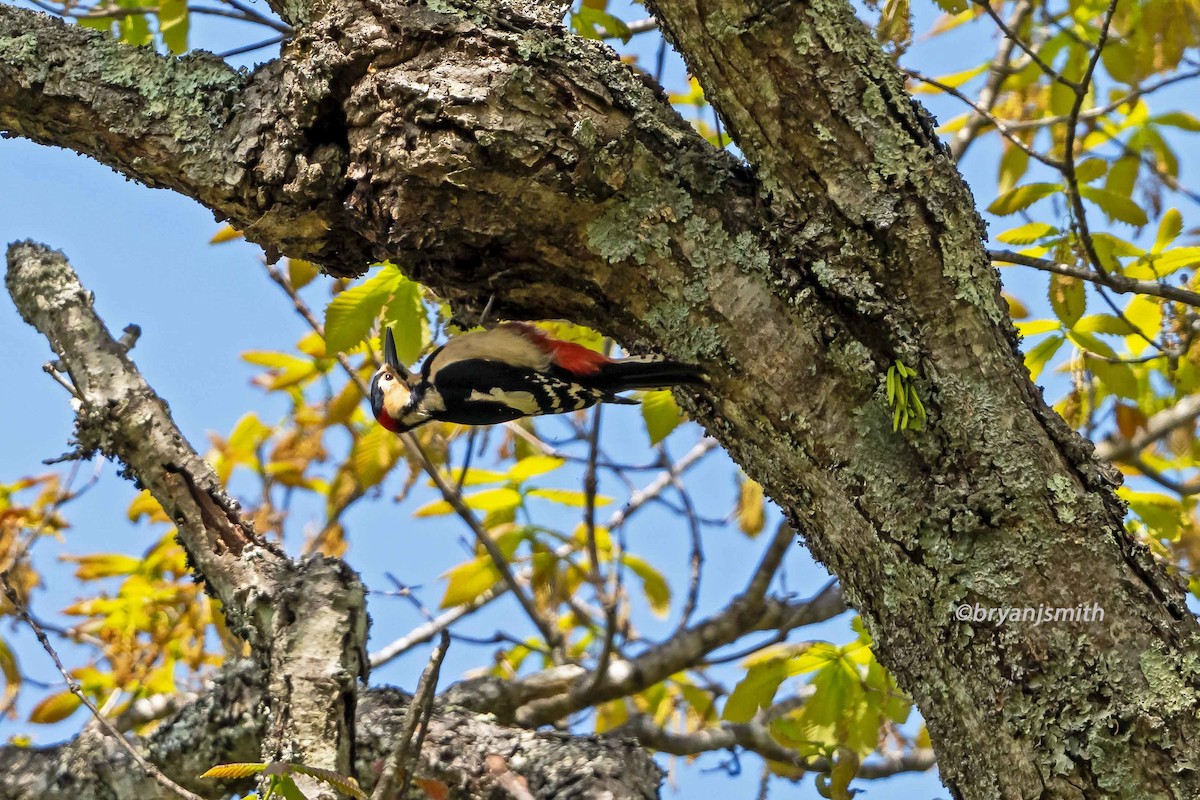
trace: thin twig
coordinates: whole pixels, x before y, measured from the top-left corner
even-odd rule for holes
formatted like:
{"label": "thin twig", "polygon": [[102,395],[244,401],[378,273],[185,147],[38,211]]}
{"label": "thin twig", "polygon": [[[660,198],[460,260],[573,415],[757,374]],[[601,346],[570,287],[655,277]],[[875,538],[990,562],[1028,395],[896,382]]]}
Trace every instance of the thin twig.
{"label": "thin twig", "polygon": [[901,67],[902,72],[914,79],[932,86],[958,99],[968,105],[981,118],[993,125],[999,133],[1030,157],[1057,171],[1063,170],[1063,164],[1049,156],[1042,154],[1022,140],[1011,131],[1004,122],[995,117],[989,110],[975,102],[956,88],[928,76],[916,70]]}
{"label": "thin twig", "polygon": [[1101,273],[1086,268],[1030,256],[1006,250],[987,250],[989,258],[995,261],[1020,265],[1080,279],[1104,286],[1120,294],[1141,294],[1154,296],[1200,308],[1200,293],[1163,283],[1133,279],[1108,272]]}
{"label": "thin twig", "polygon": [[480,544],[484,547],[503,579],[557,658],[562,658],[562,636],[538,610],[534,602],[517,579],[506,557],[495,540],[479,521],[460,495],[455,494],[441,473],[434,467],[419,440],[409,431],[401,436],[406,448],[417,456],[422,468],[434,483],[444,499],[469,526]]}
{"label": "thin twig", "polygon": [[234,56],[241,55],[280,43],[287,37],[284,35],[279,35],[271,38],[240,47],[218,53],[215,57],[222,58],[229,58]]}
{"label": "thin twig", "polygon": [[[988,80],[979,95],[978,106],[990,114],[1000,96],[1000,92],[1006,79],[1012,74],[1009,66],[1016,43],[1012,38],[1004,37],[990,66]],[[981,130],[990,120],[983,115],[976,113],[958,133],[950,145],[950,152],[956,162],[960,161]],[[1032,3],[1028,0],[1018,0],[1010,24],[1011,29],[1018,30],[1032,11]]]}
{"label": "thin twig", "polygon": [[65,681],[69,690],[91,713],[101,730],[107,735],[113,738],[152,779],[166,790],[185,800],[204,800],[173,781],[154,765],[147,761],[116,728],[111,721],[104,717],[91,699],[84,694],[80,685],[65,667],[48,639],[45,632],[27,611],[14,588],[8,581],[8,571],[0,573],[0,583],[7,598],[20,618],[29,626]]}
{"label": "thin twig", "polygon": [[[450,642],[449,633],[443,630],[438,645],[434,650],[420,678],[415,692],[407,708],[395,748],[385,764],[371,796],[371,800],[384,800],[394,797],[406,797],[413,770],[408,767],[408,754],[411,747],[415,758],[419,758],[421,745],[431,709],[439,672]],[[421,727],[415,746],[412,739],[417,730]],[[397,784],[401,789],[396,792]]]}
{"label": "thin twig", "polygon": [[999,14],[992,6],[989,0],[974,0],[974,2],[990,16],[1005,36],[1011,40],[1049,77],[1074,91],[1078,91],[1079,85],[1066,78],[1052,67],[1044,62],[1034,49],[1023,41],[1005,22]]}

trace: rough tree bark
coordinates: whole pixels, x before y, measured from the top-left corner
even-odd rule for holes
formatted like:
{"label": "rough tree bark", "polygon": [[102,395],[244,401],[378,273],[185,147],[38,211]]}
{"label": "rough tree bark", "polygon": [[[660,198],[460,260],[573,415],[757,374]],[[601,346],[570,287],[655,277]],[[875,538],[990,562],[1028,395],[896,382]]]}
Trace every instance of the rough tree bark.
{"label": "rough tree bark", "polygon": [[[1200,794],[1192,742],[1200,741],[1198,631],[1179,588],[1123,530],[1121,508],[1089,446],[1048,409],[1025,373],[981,240],[983,230],[971,197],[924,114],[845,1],[659,0],[653,9],[726,119],[751,166],[744,166],[702,142],[660,96],[601,45],[576,39],[497,0],[348,0],[283,10],[301,25],[278,60],[244,76],[204,57],[170,61],[28,13],[0,7],[0,129],[88,153],[132,177],[194,196],[269,250],[317,260],[333,274],[359,274],[371,260],[388,258],[469,313],[493,298],[499,314],[519,318],[568,317],[599,328],[632,348],[654,348],[710,368],[713,390],[690,397],[691,410],[783,508],[814,552],[838,577],[878,643],[878,653],[925,714],[949,791],[958,798],[1188,798]],[[1104,620],[1088,627],[999,627],[956,620],[955,607],[974,602],[997,607],[1104,605]],[[892,433],[883,377],[897,359],[914,368],[929,420],[924,431]],[[602,677],[588,698],[567,690],[524,706],[518,719],[541,724],[639,683],[622,669]]]}

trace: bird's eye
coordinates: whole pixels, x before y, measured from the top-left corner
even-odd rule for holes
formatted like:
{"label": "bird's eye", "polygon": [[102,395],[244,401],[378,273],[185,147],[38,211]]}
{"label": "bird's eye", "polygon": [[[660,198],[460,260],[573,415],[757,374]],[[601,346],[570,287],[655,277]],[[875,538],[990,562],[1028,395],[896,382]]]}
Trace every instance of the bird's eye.
{"label": "bird's eye", "polygon": [[381,376],[383,381],[391,381],[393,376],[389,373],[385,373]]}

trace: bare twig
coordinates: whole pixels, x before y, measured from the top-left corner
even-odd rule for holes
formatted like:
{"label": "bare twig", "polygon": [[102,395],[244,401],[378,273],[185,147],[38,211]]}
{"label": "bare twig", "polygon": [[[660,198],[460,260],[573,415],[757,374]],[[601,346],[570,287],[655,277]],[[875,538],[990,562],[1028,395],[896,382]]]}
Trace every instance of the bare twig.
{"label": "bare twig", "polygon": [[968,105],[980,118],[993,125],[999,133],[1030,157],[1058,171],[1063,169],[1063,163],[1041,153],[1025,142],[1012,131],[1005,122],[995,117],[990,110],[972,100],[965,94],[956,88],[925,75],[917,70],[901,68],[902,72],[916,80],[934,87],[958,99]]}
{"label": "bare twig", "polygon": [[1109,440],[1097,444],[1095,452],[1097,457],[1114,462],[1123,461],[1135,455],[1180,427],[1194,423],[1200,415],[1200,394],[1194,394],[1183,398],[1173,405],[1151,416],[1142,431],[1130,439]]}
{"label": "bare twig", "polygon": [[1004,35],[1013,42],[1051,79],[1069,88],[1077,93],[1080,85],[1066,78],[1051,66],[1044,62],[1033,48],[1022,40],[1008,25],[994,8],[988,0],[974,0],[974,2],[990,16]]}
{"label": "bare twig", "polygon": [[1045,271],[1077,278],[1103,286],[1121,294],[1141,294],[1154,296],[1200,308],[1200,294],[1186,289],[1152,281],[1137,280],[1107,272],[1102,273],[1085,268],[1021,254],[1005,250],[988,250],[988,256],[994,261],[1022,265]]}
{"label": "bare twig", "polygon": [[[370,800],[383,800],[394,797],[406,797],[413,770],[408,767],[410,748],[418,758],[431,709],[439,672],[450,642],[448,631],[442,630],[439,645],[435,648],[419,681],[415,692],[406,711],[395,748],[385,764]],[[413,742],[414,733],[418,733],[417,742]]]}
{"label": "bare twig", "polygon": [[[658,751],[683,756],[728,749],[739,748],[760,754],[766,759],[791,765],[808,772],[828,773],[832,766],[827,758],[804,758],[795,751],[776,742],[762,722],[735,723],[723,722],[718,726],[685,733],[669,731],[655,724],[649,715],[638,714],[618,730],[633,736],[641,743]],[[918,748],[904,754],[866,762],[860,766],[856,776],[865,779],[883,778],[902,773],[928,770],[936,763],[932,749]]]}
{"label": "bare twig", "polygon": [[[564,694],[532,702],[518,713],[517,718],[522,724],[535,726],[552,722],[581,709],[598,703],[632,694],[700,661],[709,653],[734,641],[764,623],[778,623],[772,628],[791,622],[769,613],[764,598],[771,581],[782,562],[787,549],[795,540],[795,534],[785,525],[781,525],[766,550],[744,591],[733,599],[722,612],[674,635],[669,639],[629,661],[615,661],[598,681],[583,673]],[[831,616],[844,606],[837,588],[831,594],[828,589],[801,606],[831,612]]]}
{"label": "bare twig", "polygon": [[[1006,78],[1011,74],[1010,63],[1016,42],[1013,38],[1004,37],[990,66],[988,80],[980,92],[977,105],[990,114],[999,98],[1001,89]],[[995,125],[995,121],[977,112],[956,135],[949,147],[952,155],[957,162],[961,159],[982,129],[989,123]],[[1018,0],[1009,24],[1011,29],[1018,31],[1032,11],[1032,3],[1028,0]]]}

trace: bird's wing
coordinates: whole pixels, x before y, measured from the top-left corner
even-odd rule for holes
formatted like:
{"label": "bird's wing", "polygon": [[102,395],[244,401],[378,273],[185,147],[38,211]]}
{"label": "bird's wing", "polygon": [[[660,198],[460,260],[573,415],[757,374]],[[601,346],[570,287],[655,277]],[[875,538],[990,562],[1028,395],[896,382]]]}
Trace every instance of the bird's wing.
{"label": "bird's wing", "polygon": [[489,330],[466,333],[453,338],[429,357],[427,365],[422,371],[428,381],[438,382],[438,374],[448,366],[462,361],[484,360],[504,363],[514,368],[539,371],[547,369],[552,362],[552,354],[524,329],[533,327],[509,323]]}

